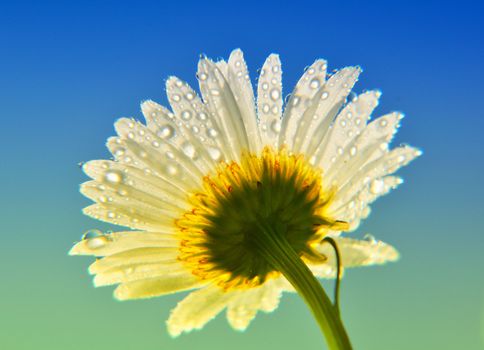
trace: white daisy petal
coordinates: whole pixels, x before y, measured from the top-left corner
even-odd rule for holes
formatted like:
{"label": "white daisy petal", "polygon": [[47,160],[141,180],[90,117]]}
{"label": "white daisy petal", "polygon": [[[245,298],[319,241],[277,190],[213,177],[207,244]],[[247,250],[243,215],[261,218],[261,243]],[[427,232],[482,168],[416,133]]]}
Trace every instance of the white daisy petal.
{"label": "white daisy petal", "polygon": [[338,183],[340,186],[353,177],[356,171],[366,164],[385,155],[388,151],[388,145],[396,131],[402,118],[401,114],[395,112],[376,119],[367,125],[360,134],[355,138],[343,149],[338,149],[338,156],[335,160],[331,159],[331,164],[326,175],[326,180],[330,183]]}
{"label": "white daisy petal", "polygon": [[263,145],[271,145],[277,149],[278,144],[278,139],[281,126],[282,111],[283,105],[282,78],[282,70],[279,56],[275,54],[271,54],[266,60],[260,73],[257,89],[257,106],[258,122]]}
{"label": "white daisy petal", "polygon": [[377,199],[377,198],[386,194],[400,185],[403,181],[401,178],[392,176],[385,176],[385,177],[372,180],[372,181],[365,185],[365,187],[351,197],[350,197],[348,201],[342,204],[334,211],[334,215],[338,215],[341,219],[349,223],[349,231],[355,230],[358,226],[361,219],[365,219],[369,215],[370,211],[369,205]]}
{"label": "white daisy petal", "polygon": [[305,110],[306,110],[308,101],[316,94],[325,83],[326,78],[327,62],[321,59],[318,59],[309,67],[305,71],[303,75],[298,82],[289,99],[284,111],[279,139],[279,145],[281,146],[286,144],[290,147],[292,147],[297,129]]}
{"label": "white daisy petal", "polygon": [[151,247],[178,247],[179,243],[178,238],[172,233],[171,233],[136,231],[121,231],[90,238],[86,238],[75,244],[68,254],[73,255],[83,255],[108,256],[125,251],[138,248]]}
{"label": "white daisy petal", "polygon": [[94,160],[83,164],[83,170],[86,174],[100,183],[99,190],[106,190],[107,188],[116,189],[119,195],[127,195],[132,191],[152,194],[162,200],[168,201],[179,207],[186,207],[186,185],[180,188],[174,185],[173,182],[156,175],[151,171],[142,170],[133,166],[122,164],[118,162],[103,160]]}
{"label": "white daisy petal", "polygon": [[[167,81],[166,86],[167,94],[176,117],[177,128],[182,136],[174,140],[176,145],[181,149],[190,149],[192,146],[197,157],[192,157],[199,168],[203,169],[207,172],[212,169],[215,163],[227,157],[229,155],[221,153],[225,150],[223,146],[227,142],[218,125],[196,93],[188,84],[175,77],[170,77]],[[143,108],[150,110],[149,105]]]}
{"label": "white daisy petal", "polygon": [[353,139],[359,135],[366,126],[372,112],[378,104],[378,100],[381,95],[380,91],[368,91],[358,96],[348,103],[338,115],[328,132],[323,145],[318,148],[313,155],[315,164],[331,164],[332,159],[336,159],[339,155],[339,150],[344,149]]}
{"label": "white daisy petal", "polygon": [[[343,184],[339,188],[332,203],[332,208],[338,208],[343,204],[349,202],[351,198],[357,196],[361,191],[367,187],[371,187],[378,179],[386,175],[391,174],[398,170],[402,166],[406,165],[417,157],[421,155],[421,151],[415,148],[408,146],[400,146],[386,153],[381,157],[365,164],[366,165],[360,167],[352,176],[350,180],[346,182],[344,180],[339,183]],[[373,192],[378,195],[378,187],[374,186]]]}
{"label": "white daisy petal", "polygon": [[89,266],[89,272],[92,274],[100,273],[113,268],[121,266],[127,266],[139,264],[146,264],[176,261],[179,252],[177,247],[158,246],[154,245],[152,246],[144,247],[127,250],[116,253],[97,260]]}
{"label": "white daisy petal", "polygon": [[282,292],[281,288],[276,287],[275,283],[270,281],[259,287],[240,292],[229,302],[227,312],[227,318],[231,326],[235,329],[240,331],[244,331],[255,317],[258,311],[271,312],[276,309],[279,303]]}
{"label": "white daisy petal", "polygon": [[239,107],[243,120],[249,142],[249,149],[253,152],[257,152],[261,150],[261,140],[258,127],[254,101],[254,94],[248,71],[247,65],[245,61],[241,49],[233,50],[228,61],[227,72],[225,75]]}
{"label": "white daisy petal", "polygon": [[313,115],[307,114],[298,126],[296,138],[302,140],[302,144],[296,151],[306,152],[308,154],[314,154],[317,149],[324,141],[327,135],[330,126],[341,107],[345,103],[346,99],[357,80],[361,71],[360,67],[347,67],[338,71],[329,78],[322,88],[321,97],[318,107]]}
{"label": "white daisy petal", "polygon": [[97,273],[93,280],[94,286],[99,287],[117,284],[126,283],[161,277],[177,274],[186,275],[186,270],[177,260],[169,260],[161,263],[145,264],[123,265],[117,266],[102,272]]}
{"label": "white daisy petal", "polygon": [[175,337],[179,335],[183,332],[188,332],[195,329],[201,329],[206,323],[212,319],[225,308],[227,304],[233,295],[232,293],[226,292],[217,286],[210,286],[193,292],[183,300],[173,309],[167,322],[168,332]]}
{"label": "white daisy petal", "polygon": [[115,186],[107,186],[103,188],[101,183],[94,181],[90,181],[81,185],[80,192],[92,200],[113,208],[124,208],[128,207],[139,212],[152,212],[156,215],[175,218],[178,217],[187,210],[187,204],[184,205],[185,208],[180,208],[175,204],[152,195],[148,193],[145,193],[133,188],[131,188],[129,192],[126,190],[121,192],[120,188],[112,188]]}
{"label": "white daisy petal", "polygon": [[173,229],[174,221],[172,218],[166,217],[156,217],[147,213],[139,212],[133,209],[127,208],[113,207],[113,206],[98,204],[93,204],[83,209],[83,213],[95,219],[111,223],[117,225],[127,227],[134,229],[152,231],[157,231],[161,230],[164,231]]}
{"label": "white daisy petal", "polygon": [[[399,255],[395,248],[390,245],[383,242],[375,240],[372,237],[367,240],[360,240],[343,237],[334,237],[341,255],[341,262],[343,267],[353,267],[382,264],[389,262],[395,261],[398,259]],[[329,259],[324,263],[332,268],[333,273],[335,273],[336,265],[336,260],[334,250],[332,246],[326,243],[323,243],[318,246],[318,251]]]}
{"label": "white daisy petal", "polygon": [[226,136],[227,144],[224,152],[231,154],[231,159],[236,160],[240,160],[240,152],[237,150],[249,150],[249,144],[242,116],[232,91],[229,85],[223,75],[213,62],[203,57],[199,62],[197,75],[199,80],[201,92],[211,114],[222,132]]}
{"label": "white daisy petal", "polygon": [[[187,183],[193,186],[198,185],[204,173],[197,167],[193,160],[196,155],[195,150],[176,147],[168,142],[164,142],[161,138],[154,134],[146,127],[140,123],[127,118],[121,118],[115,122],[115,128],[120,138],[113,138],[108,141],[108,146],[112,151],[112,147],[124,147],[126,155],[119,157],[114,153],[115,159],[121,162],[141,168],[149,169],[156,172],[160,176],[175,182]],[[152,141],[158,142],[157,147]]]}
{"label": "white daisy petal", "polygon": [[137,299],[148,298],[194,289],[205,285],[200,280],[189,273],[185,272],[180,274],[170,274],[162,276],[130,282],[120,284],[114,291],[114,295],[116,299],[120,300]]}

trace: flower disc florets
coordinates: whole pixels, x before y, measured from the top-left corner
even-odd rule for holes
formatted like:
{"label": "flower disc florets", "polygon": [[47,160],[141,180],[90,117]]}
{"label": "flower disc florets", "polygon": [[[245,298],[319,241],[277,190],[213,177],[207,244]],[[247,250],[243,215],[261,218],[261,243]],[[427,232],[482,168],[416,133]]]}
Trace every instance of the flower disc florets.
{"label": "flower disc florets", "polygon": [[220,165],[216,174],[204,177],[204,189],[192,196],[193,209],[177,221],[181,236],[180,260],[187,264],[194,274],[203,279],[215,280],[224,289],[262,284],[267,278],[280,274],[268,262],[260,248],[260,238],[270,232],[275,240],[285,239],[299,255],[307,259],[326,259],[311,249],[311,245],[320,241],[329,228],[346,225],[328,217],[325,212],[331,197],[331,191],[323,191],[321,171],[311,166],[302,156],[288,154],[285,149],[275,153],[271,148],[265,148],[260,157],[247,153],[243,155],[240,165],[234,162]]}

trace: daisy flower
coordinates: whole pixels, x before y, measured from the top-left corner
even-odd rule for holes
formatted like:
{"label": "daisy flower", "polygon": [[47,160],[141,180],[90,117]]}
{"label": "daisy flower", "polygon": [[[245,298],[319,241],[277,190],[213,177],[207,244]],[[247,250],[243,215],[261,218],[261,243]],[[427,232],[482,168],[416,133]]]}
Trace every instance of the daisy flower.
{"label": "daisy flower", "polygon": [[371,202],[403,183],[401,177],[390,175],[419,155],[420,150],[404,145],[390,149],[389,144],[401,121],[403,114],[396,112],[369,120],[381,94],[377,91],[368,91],[349,99],[350,92],[361,71],[360,67],[346,67],[328,75],[326,60],[318,59],[308,68],[284,104],[281,79],[282,71],[278,55],[272,54],[265,61],[258,80],[256,100],[242,51],[234,50],[227,61],[215,62],[205,57],[199,60],[197,77],[200,85],[201,97],[186,83],[175,77],[167,79],[166,88],[171,110],[151,101],[144,101],[141,106],[146,123],[123,117],[115,123],[117,136],[108,139],[107,146],[115,159],[88,161],[82,168],[92,180],[81,185],[81,192],[96,203],[85,208],[84,213],[96,219],[132,229],[108,234],[90,230],[70,251],[70,255],[91,255],[97,257],[88,270],[94,276],[94,286],[118,285],[113,293],[117,300],[149,298],[182,291],[194,290],[173,309],[167,323],[169,333],[174,336],[202,327],[224,309],[233,329],[244,330],[259,311],[270,312],[277,308],[283,292],[298,292],[312,311],[332,349],[349,349],[350,344],[339,317],[339,312],[326,295],[317,278],[335,278],[339,265],[343,268],[386,263],[398,259],[398,252],[391,246],[373,238],[360,240],[341,236],[342,232],[352,231],[369,215]]}

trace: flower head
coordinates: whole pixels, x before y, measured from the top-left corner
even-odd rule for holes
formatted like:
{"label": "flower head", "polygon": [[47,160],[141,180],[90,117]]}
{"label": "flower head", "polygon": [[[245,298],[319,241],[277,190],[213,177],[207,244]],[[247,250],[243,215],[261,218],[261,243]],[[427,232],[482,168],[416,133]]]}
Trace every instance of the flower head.
{"label": "flower head", "polygon": [[330,246],[323,244],[324,237],[332,237],[340,249],[343,267],[380,264],[397,259],[398,255],[393,247],[373,239],[360,240],[342,237],[340,232],[354,230],[369,213],[369,204],[403,182],[391,174],[421,153],[408,145],[390,149],[389,144],[402,118],[401,113],[391,113],[370,121],[371,113],[377,105],[380,91],[369,91],[348,100],[349,94],[361,71],[359,67],[347,67],[328,76],[326,61],[317,59],[305,72],[284,107],[281,79],[281,64],[277,55],[269,55],[262,69],[257,83],[257,104],[241,50],[234,50],[227,62],[201,58],[197,75],[203,100],[184,82],[174,77],[167,79],[167,92],[172,110],[150,101],[141,103],[146,125],[133,119],[121,118],[115,125],[118,136],[109,139],[107,144],[115,160],[88,161],[82,168],[93,180],[81,185],[81,192],[97,203],[83,209],[86,214],[97,219],[128,227],[134,230],[106,234],[90,232],[71,249],[72,255],[92,255],[99,258],[89,268],[96,286],[119,284],[113,295],[120,300],[153,297],[176,292],[196,289],[173,310],[167,323],[170,334],[175,335],[201,327],[225,308],[232,328],[244,330],[259,311],[269,312],[277,308],[282,292],[295,290],[287,281],[283,265],[273,251],[293,250],[317,277],[334,277],[336,270],[335,256]]}

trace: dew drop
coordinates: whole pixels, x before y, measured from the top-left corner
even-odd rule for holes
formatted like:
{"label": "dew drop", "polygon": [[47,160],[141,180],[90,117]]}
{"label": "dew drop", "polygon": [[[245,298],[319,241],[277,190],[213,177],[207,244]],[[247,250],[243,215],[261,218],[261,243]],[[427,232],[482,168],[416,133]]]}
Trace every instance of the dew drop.
{"label": "dew drop", "polygon": [[264,113],[268,113],[270,110],[270,106],[268,104],[264,104],[262,109]]}
{"label": "dew drop", "polygon": [[193,127],[192,125],[192,131],[194,134],[198,134],[200,130],[198,126],[194,125]]}
{"label": "dew drop", "polygon": [[114,154],[116,157],[120,157],[120,156],[124,155],[125,151],[125,149],[123,148],[116,148],[118,149],[114,150]]}
{"label": "dew drop", "polygon": [[377,242],[376,238],[372,235],[367,233],[367,234],[364,235],[363,239],[368,242],[373,243],[377,243]]}
{"label": "dew drop", "polygon": [[263,82],[261,86],[263,90],[268,90],[269,86],[270,85],[266,82]]}
{"label": "dew drop", "polygon": [[299,98],[301,97],[295,96],[294,97],[292,103],[292,104],[295,108],[299,103],[301,99]]}
{"label": "dew drop", "polygon": [[188,110],[186,110],[181,113],[181,118],[186,121],[190,120],[192,116],[192,113]]}
{"label": "dew drop", "polygon": [[167,125],[162,126],[158,132],[157,134],[160,138],[164,139],[168,139],[172,138],[175,134],[175,130],[173,126],[169,124],[165,124]]}
{"label": "dew drop", "polygon": [[217,161],[221,159],[222,155],[221,151],[217,148],[215,147],[211,147],[207,149],[209,150],[208,151],[210,156],[213,160]]}
{"label": "dew drop", "polygon": [[190,101],[194,99],[194,94],[190,92],[189,91],[186,95],[186,99]]}
{"label": "dew drop", "polygon": [[272,100],[277,101],[279,99],[280,95],[280,91],[277,89],[272,89],[270,95],[270,96]]}
{"label": "dew drop", "polygon": [[349,152],[352,157],[356,155],[357,151],[356,147],[354,146],[351,147]]}
{"label": "dew drop", "polygon": [[341,127],[344,127],[342,128],[346,127],[346,123],[347,124],[345,120],[343,118],[340,122]]}
{"label": "dew drop", "polygon": [[176,94],[175,93],[172,97],[172,100],[176,102],[179,102],[181,99],[180,95]]}
{"label": "dew drop", "polygon": [[386,119],[381,119],[379,123],[380,127],[386,127],[388,123]]}
{"label": "dew drop", "polygon": [[325,91],[325,92],[322,93],[321,98],[323,100],[327,99],[329,97],[329,93]]}
{"label": "dew drop", "polygon": [[207,136],[213,138],[215,138],[218,134],[218,133],[215,129],[211,128],[208,128],[207,131]]}
{"label": "dew drop", "polygon": [[190,143],[188,142],[184,142],[186,143],[182,144],[182,149],[185,154],[186,155],[190,158],[192,158],[192,159],[196,157],[196,150],[194,146]]}
{"label": "dew drop", "polygon": [[87,240],[86,241],[87,248],[92,249],[97,249],[101,248],[107,244],[109,240],[109,238],[98,230],[91,230],[86,232],[83,236],[83,240]]}
{"label": "dew drop", "polygon": [[370,185],[370,190],[372,194],[377,194],[381,193],[384,189],[384,184],[383,180],[379,179],[375,179],[377,180],[373,180]]}
{"label": "dew drop", "polygon": [[281,130],[281,125],[280,121],[276,119],[271,122],[271,130],[275,133],[279,133]]}
{"label": "dew drop", "polygon": [[109,170],[105,172],[104,177],[105,181],[115,184],[120,183],[123,181],[124,176],[122,172],[114,169],[115,170]]}
{"label": "dew drop", "polygon": [[82,235],[81,239],[84,240],[86,240],[98,237],[103,236],[103,233],[99,230],[96,229],[92,229],[87,231]]}
{"label": "dew drop", "polygon": [[197,114],[197,118],[201,121],[206,121],[207,119],[207,114],[203,112],[201,112]]}
{"label": "dew drop", "polygon": [[273,73],[277,73],[279,70],[279,66],[276,65],[272,67],[272,69]]}
{"label": "dew drop", "polygon": [[318,78],[313,78],[310,83],[309,85],[311,89],[315,89],[319,88],[320,84],[320,82]]}
{"label": "dew drop", "polygon": [[208,76],[207,74],[202,72],[203,73],[201,73],[197,76],[199,80],[203,81],[207,80]]}
{"label": "dew drop", "polygon": [[171,164],[167,164],[165,168],[166,173],[172,176],[177,175],[178,173],[178,169],[175,165]]}
{"label": "dew drop", "polygon": [[217,89],[211,89],[210,92],[212,96],[218,96],[220,95],[220,91]]}

